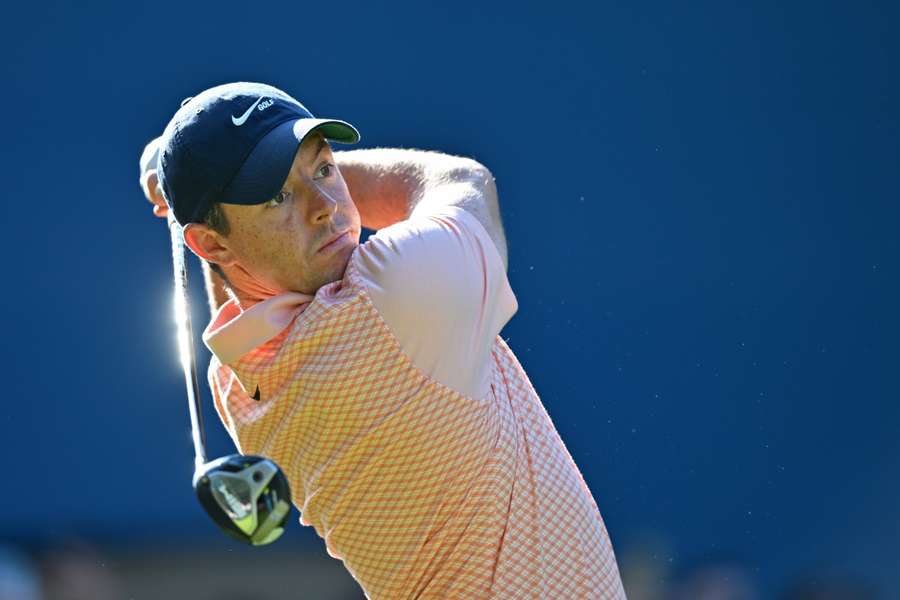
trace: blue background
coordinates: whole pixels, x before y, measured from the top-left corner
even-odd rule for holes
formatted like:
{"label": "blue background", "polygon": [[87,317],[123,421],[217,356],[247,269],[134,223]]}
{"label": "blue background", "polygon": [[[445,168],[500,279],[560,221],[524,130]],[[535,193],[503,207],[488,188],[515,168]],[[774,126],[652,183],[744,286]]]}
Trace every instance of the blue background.
{"label": "blue background", "polygon": [[[347,119],[362,131],[363,145],[417,147],[473,156],[491,168],[498,182],[510,256],[509,276],[521,308],[502,333],[520,358],[595,495],[625,570],[631,550],[647,543],[665,549],[649,559],[677,569],[726,556],[747,567],[769,594],[812,573],[856,577],[883,591],[900,587],[900,385],[898,381],[900,86],[895,2],[541,2],[249,3],[228,1],[197,3],[17,3],[0,23],[3,213],[6,292],[2,296],[6,388],[0,418],[4,468],[0,538],[27,545],[73,536],[102,543],[139,544],[154,540],[219,539],[192,496],[189,425],[172,330],[170,244],[162,221],[154,218],[138,187],[138,157],[144,144],[159,133],[183,97],[228,80],[264,80],[297,96],[317,115]],[[211,456],[231,452],[230,442],[207,404]],[[207,322],[197,264],[193,262],[195,328]],[[310,530],[293,526],[289,537],[315,545]]]}

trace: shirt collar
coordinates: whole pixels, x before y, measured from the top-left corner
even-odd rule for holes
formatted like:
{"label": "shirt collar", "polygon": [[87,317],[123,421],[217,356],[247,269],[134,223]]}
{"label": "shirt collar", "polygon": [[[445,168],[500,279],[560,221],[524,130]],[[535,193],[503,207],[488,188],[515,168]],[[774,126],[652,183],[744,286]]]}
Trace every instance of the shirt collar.
{"label": "shirt collar", "polygon": [[308,307],[314,296],[296,292],[290,292],[277,295],[255,304],[246,310],[242,310],[235,300],[229,300],[217,312],[203,333],[202,339],[211,352],[224,364],[230,364],[245,354],[258,347],[277,335]]}

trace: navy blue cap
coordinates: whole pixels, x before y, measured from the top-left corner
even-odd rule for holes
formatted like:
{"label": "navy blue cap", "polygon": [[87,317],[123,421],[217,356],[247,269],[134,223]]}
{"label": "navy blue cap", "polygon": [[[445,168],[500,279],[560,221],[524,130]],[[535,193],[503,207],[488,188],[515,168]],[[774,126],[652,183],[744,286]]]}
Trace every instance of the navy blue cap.
{"label": "navy blue cap", "polygon": [[216,203],[251,205],[263,203],[276,196],[286,180],[299,145],[310,132],[318,131],[328,140],[344,143],[357,143],[360,138],[358,131],[350,124],[340,120],[315,118],[301,103],[277,88],[263,84],[240,82],[213,87],[185,101],[170,121],[161,137],[157,174],[167,203],[180,224],[202,221],[211,206]]}

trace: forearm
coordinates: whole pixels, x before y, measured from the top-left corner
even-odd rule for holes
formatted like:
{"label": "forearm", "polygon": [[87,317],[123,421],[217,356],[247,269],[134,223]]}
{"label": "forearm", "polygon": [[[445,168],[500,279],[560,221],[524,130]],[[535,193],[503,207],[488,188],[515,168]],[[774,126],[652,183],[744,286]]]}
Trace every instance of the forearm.
{"label": "forearm", "polygon": [[500,212],[497,188],[493,176],[487,168],[472,159],[427,151],[398,149],[370,149],[335,153],[335,160],[348,186],[364,227],[376,230],[409,218],[417,207],[454,206],[464,209],[478,219],[494,242],[505,268],[507,264],[507,250]]}
{"label": "forearm", "polygon": [[488,170],[474,160],[430,151],[384,148],[338,152],[334,154],[338,166],[347,184],[364,226],[376,230],[407,219],[415,208],[430,191],[442,186],[465,183],[478,187],[487,184],[490,177]]}

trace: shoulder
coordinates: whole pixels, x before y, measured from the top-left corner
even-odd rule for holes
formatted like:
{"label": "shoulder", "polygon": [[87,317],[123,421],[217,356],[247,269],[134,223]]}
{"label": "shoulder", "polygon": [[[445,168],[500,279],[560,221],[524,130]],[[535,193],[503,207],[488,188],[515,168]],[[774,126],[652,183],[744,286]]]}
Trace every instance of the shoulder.
{"label": "shoulder", "polygon": [[[454,206],[443,206],[429,211],[415,212],[410,218],[378,231],[359,247],[353,258],[363,273],[374,274],[392,266],[395,261],[408,269],[416,266],[437,267],[453,259],[469,255],[484,258],[486,263],[473,266],[494,268],[498,266],[503,270],[502,260],[488,233],[478,218],[465,209]],[[408,275],[416,275],[407,271]]]}
{"label": "shoulder", "polygon": [[483,394],[487,353],[495,338],[517,309],[517,302],[508,281],[502,260],[490,237],[478,220],[461,207],[446,206],[432,211],[419,213],[412,218],[376,232],[354,255],[352,269],[356,272],[374,307],[408,356],[426,374],[466,395],[477,396]]}
{"label": "shoulder", "polygon": [[460,207],[444,206],[431,211],[415,213],[413,217],[377,232],[359,248],[353,259],[359,274],[376,305],[381,308],[389,304],[401,311],[414,306],[438,308],[446,308],[450,304],[464,306],[482,302],[489,290],[509,286],[502,259],[490,237],[478,219]]}

